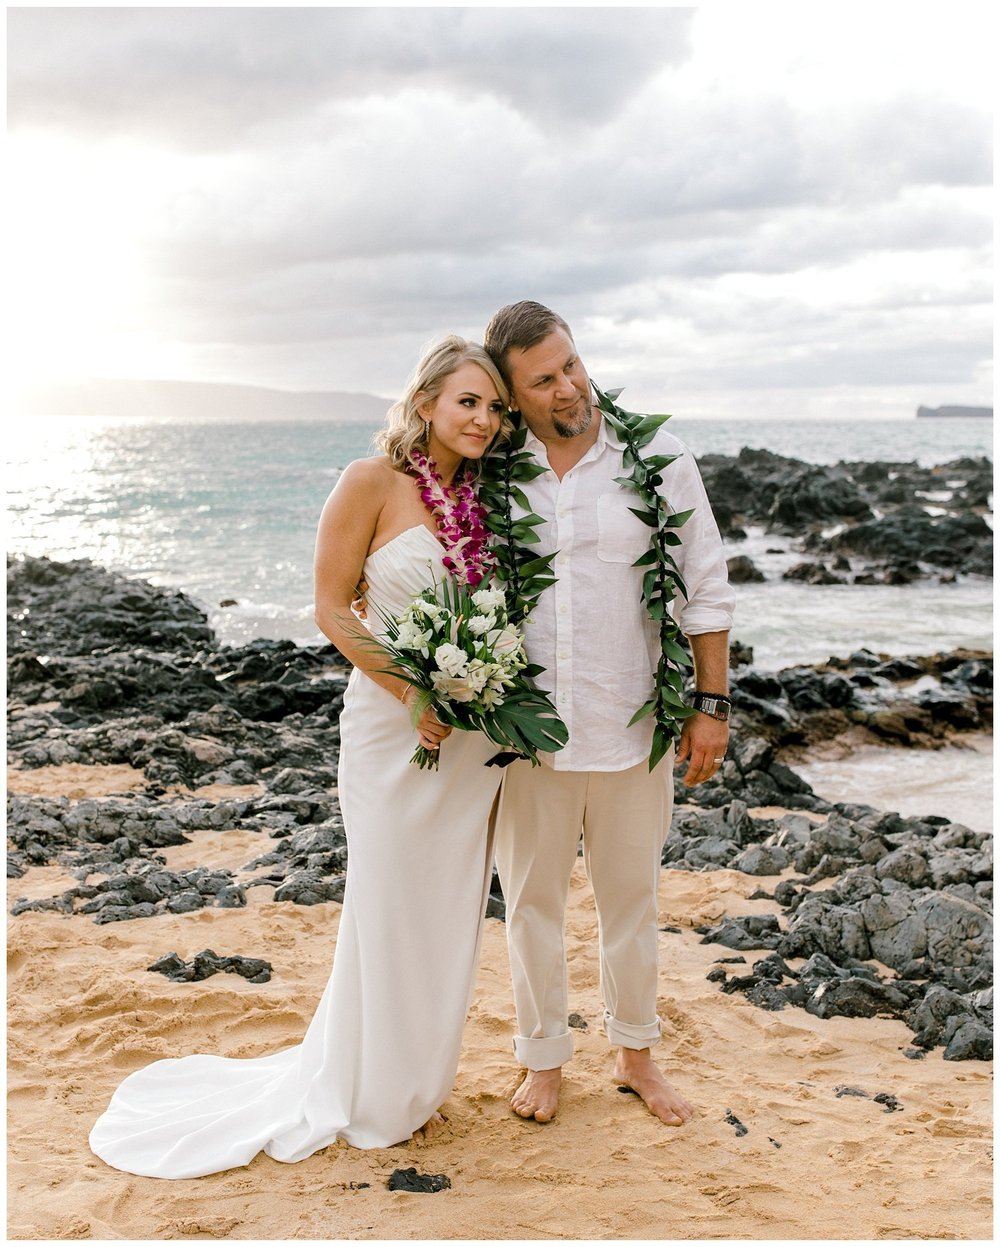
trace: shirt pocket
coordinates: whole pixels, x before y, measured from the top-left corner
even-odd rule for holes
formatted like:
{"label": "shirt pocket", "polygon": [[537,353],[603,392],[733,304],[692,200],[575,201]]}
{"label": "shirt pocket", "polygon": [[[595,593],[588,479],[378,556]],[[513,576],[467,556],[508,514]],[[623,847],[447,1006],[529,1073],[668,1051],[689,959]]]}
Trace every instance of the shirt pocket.
{"label": "shirt pocket", "polygon": [[632,513],[629,506],[641,506],[641,500],[637,494],[623,491],[598,496],[598,556],[603,562],[631,564],[649,549],[651,529]]}

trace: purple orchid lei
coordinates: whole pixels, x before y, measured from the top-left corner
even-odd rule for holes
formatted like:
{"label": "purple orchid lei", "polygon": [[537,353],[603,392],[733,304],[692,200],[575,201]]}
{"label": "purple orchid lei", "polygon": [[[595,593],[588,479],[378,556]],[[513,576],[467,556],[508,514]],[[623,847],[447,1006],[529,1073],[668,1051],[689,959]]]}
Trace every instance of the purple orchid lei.
{"label": "purple orchid lei", "polygon": [[449,486],[445,485],[434,462],[416,448],[410,451],[408,471],[416,478],[423,503],[434,516],[437,523],[439,538],[446,551],[443,560],[445,568],[454,575],[460,584],[476,587],[495,570],[495,560],[489,545],[490,535],[485,523],[486,511],[479,501],[477,491],[466,470]]}

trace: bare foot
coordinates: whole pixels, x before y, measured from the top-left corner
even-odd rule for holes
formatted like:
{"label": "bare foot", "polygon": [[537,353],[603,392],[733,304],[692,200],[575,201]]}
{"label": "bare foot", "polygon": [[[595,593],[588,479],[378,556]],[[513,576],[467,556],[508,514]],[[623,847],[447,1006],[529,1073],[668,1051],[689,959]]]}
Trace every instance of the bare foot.
{"label": "bare foot", "polygon": [[551,1121],[556,1114],[561,1078],[561,1069],[557,1068],[538,1071],[529,1070],[511,1100],[511,1106],[514,1112],[523,1118],[544,1122]]}
{"label": "bare foot", "polygon": [[413,1139],[429,1140],[438,1134],[446,1123],[447,1119],[439,1112],[435,1112],[432,1116],[424,1125],[414,1132]]}
{"label": "bare foot", "polygon": [[692,1105],[668,1083],[663,1074],[653,1061],[648,1048],[639,1050],[620,1048],[614,1067],[614,1079],[636,1092],[655,1116],[668,1125],[679,1126],[687,1123],[695,1113]]}

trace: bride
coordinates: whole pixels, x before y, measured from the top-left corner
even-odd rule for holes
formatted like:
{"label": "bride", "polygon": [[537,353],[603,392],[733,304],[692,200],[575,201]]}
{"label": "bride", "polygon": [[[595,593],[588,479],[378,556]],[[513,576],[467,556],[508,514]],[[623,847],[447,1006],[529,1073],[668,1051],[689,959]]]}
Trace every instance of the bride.
{"label": "bride", "polygon": [[[376,639],[382,615],[397,615],[423,590],[462,562],[461,541],[447,551],[439,534],[453,534],[467,508],[467,463],[480,459],[501,430],[508,391],[490,358],[480,346],[450,336],[426,353],[377,440],[385,454],[349,464],[326,503],[318,530],[315,573],[316,619],[321,630],[355,664],[344,699],[337,783],[349,847],[346,889],[331,977],[301,1044],[267,1056],[243,1060],[203,1054],[159,1061],[126,1077],[90,1134],[90,1147],[106,1163],[130,1173],[171,1179],[190,1178],[246,1164],[262,1149],[277,1161],[296,1162],[339,1139],[359,1148],[389,1147],[440,1121],[437,1110],[451,1091],[473,986],[492,865],[487,824],[502,772],[485,764],[497,749],[481,732],[452,732],[428,709],[413,728],[409,705],[415,689],[387,669],[387,656],[359,624],[351,605],[362,579],[367,582],[368,618]],[[438,770],[409,765],[415,734],[424,747],[440,750]],[[435,466],[445,493],[424,478]]]}

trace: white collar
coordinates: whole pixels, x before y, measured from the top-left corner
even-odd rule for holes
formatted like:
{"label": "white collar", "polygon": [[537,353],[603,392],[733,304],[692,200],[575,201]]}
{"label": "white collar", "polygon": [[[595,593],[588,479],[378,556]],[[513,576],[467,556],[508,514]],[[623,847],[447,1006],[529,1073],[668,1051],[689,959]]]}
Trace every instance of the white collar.
{"label": "white collar", "polygon": [[[596,413],[600,423],[596,439],[594,443],[574,466],[578,466],[601,456],[611,443],[612,434],[602,412],[598,408]],[[525,443],[525,448],[531,451],[535,457],[543,462],[548,463],[548,455],[545,443],[535,435],[525,421],[526,434]],[[616,449],[620,448],[620,442],[615,437],[614,444]]]}

